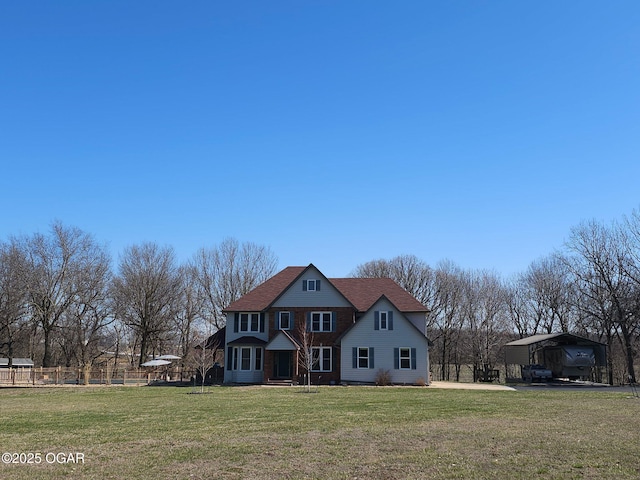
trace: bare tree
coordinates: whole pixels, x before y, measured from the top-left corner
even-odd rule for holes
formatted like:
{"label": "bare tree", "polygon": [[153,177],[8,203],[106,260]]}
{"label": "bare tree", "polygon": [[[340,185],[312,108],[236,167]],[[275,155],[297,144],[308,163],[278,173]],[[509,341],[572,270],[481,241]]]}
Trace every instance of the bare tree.
{"label": "bare tree", "polygon": [[351,274],[352,277],[367,278],[391,278],[420,302],[427,306],[433,301],[434,292],[434,272],[426,263],[419,259],[414,255],[401,255],[388,260],[383,259],[375,260],[357,266]]}
{"label": "bare tree", "polygon": [[532,315],[529,303],[524,289],[522,280],[523,276],[519,275],[508,282],[505,286],[505,299],[513,329],[520,339],[536,333],[538,323],[532,322]]}
{"label": "bare tree", "polygon": [[220,338],[211,334],[211,327],[209,326],[209,332],[197,331],[192,338],[195,343],[195,348],[189,353],[189,357],[194,363],[196,367],[196,371],[200,377],[200,393],[204,393],[204,389],[206,380],[206,376],[209,370],[213,365],[218,350],[223,347]]}
{"label": "bare tree", "polygon": [[304,370],[306,378],[305,388],[308,393],[311,392],[311,374],[319,359],[317,355],[314,356],[314,336],[310,326],[305,322],[299,322],[296,326],[296,339],[299,346],[298,355],[298,365]]}
{"label": "bare tree", "polygon": [[[198,327],[202,329],[206,328],[203,321],[203,302],[202,290],[198,288],[197,277],[197,271],[193,265],[188,264],[181,266],[178,270],[178,274],[180,278],[181,288],[178,297],[175,311],[174,322],[174,328],[179,337],[178,342],[179,344],[183,370],[185,366],[185,361],[189,358],[194,341],[194,329]],[[196,352],[197,356],[202,356],[205,352]],[[196,341],[197,344],[201,343]]]}
{"label": "bare tree", "polygon": [[576,284],[584,301],[581,307],[585,310],[585,304],[596,304],[589,311],[596,319],[595,311],[603,316],[604,330],[607,330],[607,323],[619,330],[626,359],[626,367],[630,380],[635,382],[633,338],[638,328],[638,321],[635,315],[636,291],[628,275],[628,266],[631,261],[629,257],[619,227],[614,224],[610,228],[591,220],[572,229],[571,234],[566,246],[572,256],[566,258],[566,263],[577,280]]}
{"label": "bare tree", "polygon": [[181,288],[180,278],[176,264],[173,248],[161,248],[153,243],[144,243],[143,245],[128,247],[120,258],[118,275],[114,279],[112,293],[119,317],[138,335],[140,353],[139,364],[144,363],[151,350],[171,328]]}
{"label": "bare tree", "polygon": [[531,307],[530,311],[533,315],[533,334],[538,333],[539,329],[543,329],[546,333],[551,333],[557,329],[563,332],[567,332],[573,327],[572,320],[573,291],[570,271],[560,257],[556,255],[551,255],[532,263],[525,274],[521,278],[521,285],[527,297]]}
{"label": "bare tree", "polygon": [[440,364],[440,380],[450,380],[450,367],[454,366],[456,379],[460,379],[461,359],[461,333],[464,325],[462,313],[463,283],[463,272],[458,266],[449,261],[443,261],[438,266],[435,272],[435,291],[432,303],[427,307],[431,310],[428,315],[428,329],[434,348],[430,349],[430,354],[433,359],[432,364]]}
{"label": "bare tree", "polygon": [[85,250],[86,257],[82,260],[83,268],[74,278],[76,296],[64,316],[62,326],[72,340],[74,356],[77,363],[83,370],[85,384],[89,381],[90,371],[95,361],[109,345],[104,344],[107,334],[107,328],[114,320],[108,297],[108,290],[111,279],[110,258],[105,249],[96,247]]}
{"label": "bare tree", "polygon": [[96,243],[92,236],[75,227],[67,227],[56,221],[52,226],[50,236],[36,234],[21,241],[21,247],[25,253],[27,264],[26,286],[30,311],[35,323],[42,329],[44,341],[43,366],[52,366],[54,337],[72,305],[85,295],[87,277],[94,275],[95,259],[104,256],[104,249]]}
{"label": "bare tree", "polygon": [[25,284],[25,259],[23,253],[13,241],[7,244],[0,242],[0,351],[6,354],[9,360],[9,366],[11,366],[15,350],[20,348],[21,339],[23,342],[22,350],[26,352],[29,344],[25,341],[28,334],[27,314],[27,298]]}
{"label": "bare tree", "polygon": [[202,248],[195,256],[194,263],[197,273],[198,282],[202,290],[209,320],[217,330],[225,326],[225,317],[222,312],[229,304],[238,299],[271,277],[275,272],[277,265],[277,258],[268,247],[260,246],[253,243],[245,243],[241,244],[235,239],[227,238],[219,246],[209,249]]}
{"label": "bare tree", "polygon": [[501,334],[506,330],[505,292],[500,279],[495,273],[486,271],[467,272],[464,291],[463,308],[466,325],[467,341],[470,347],[467,353],[472,354],[469,360],[473,363],[474,371],[486,371],[493,368],[497,360],[499,344],[503,339]]}

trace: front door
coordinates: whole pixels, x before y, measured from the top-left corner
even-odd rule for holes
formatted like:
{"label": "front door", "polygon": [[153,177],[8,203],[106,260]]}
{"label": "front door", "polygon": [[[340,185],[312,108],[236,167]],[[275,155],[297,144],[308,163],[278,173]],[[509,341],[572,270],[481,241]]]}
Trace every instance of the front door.
{"label": "front door", "polygon": [[293,355],[293,351],[274,351],[274,378],[283,379],[292,379]]}

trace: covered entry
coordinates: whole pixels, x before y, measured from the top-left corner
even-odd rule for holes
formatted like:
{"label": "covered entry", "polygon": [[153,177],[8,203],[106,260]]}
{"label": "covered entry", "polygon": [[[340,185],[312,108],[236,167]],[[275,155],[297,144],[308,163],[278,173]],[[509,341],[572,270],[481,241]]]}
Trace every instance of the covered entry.
{"label": "covered entry", "polygon": [[535,335],[510,342],[505,345],[505,355],[506,381],[521,381],[523,377],[522,372],[523,368],[530,365],[538,365],[551,371],[554,378],[567,378],[572,380],[579,379],[600,382],[607,381],[607,348],[605,344],[565,332]]}
{"label": "covered entry", "polygon": [[292,379],[293,375],[294,351],[273,351],[273,370],[271,378],[280,380],[285,379]]}
{"label": "covered entry", "polygon": [[300,348],[298,343],[288,332],[283,330],[278,333],[265,347],[266,354],[265,365],[265,372],[266,380],[291,381],[298,377],[298,352]]}

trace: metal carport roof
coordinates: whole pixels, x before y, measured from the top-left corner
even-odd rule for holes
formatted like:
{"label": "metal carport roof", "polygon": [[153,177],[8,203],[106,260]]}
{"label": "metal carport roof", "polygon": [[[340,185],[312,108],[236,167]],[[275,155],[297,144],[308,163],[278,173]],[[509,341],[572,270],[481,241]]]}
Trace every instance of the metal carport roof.
{"label": "metal carport roof", "polygon": [[598,365],[602,366],[606,366],[606,344],[565,332],[560,333],[538,334],[513,341],[505,344],[505,364],[526,365],[534,363],[533,354],[540,348],[536,345],[547,342],[559,345],[591,345],[597,348],[596,360]]}

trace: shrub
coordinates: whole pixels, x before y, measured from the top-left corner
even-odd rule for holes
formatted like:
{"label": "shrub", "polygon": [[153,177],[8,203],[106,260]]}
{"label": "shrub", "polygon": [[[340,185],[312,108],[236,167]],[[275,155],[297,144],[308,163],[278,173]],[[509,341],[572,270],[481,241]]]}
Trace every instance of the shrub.
{"label": "shrub", "polygon": [[376,385],[381,386],[385,386],[390,384],[391,382],[391,374],[389,370],[387,370],[379,369],[376,374],[375,379],[375,381]]}

